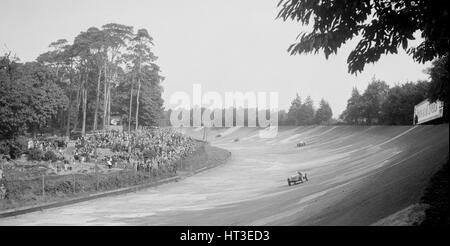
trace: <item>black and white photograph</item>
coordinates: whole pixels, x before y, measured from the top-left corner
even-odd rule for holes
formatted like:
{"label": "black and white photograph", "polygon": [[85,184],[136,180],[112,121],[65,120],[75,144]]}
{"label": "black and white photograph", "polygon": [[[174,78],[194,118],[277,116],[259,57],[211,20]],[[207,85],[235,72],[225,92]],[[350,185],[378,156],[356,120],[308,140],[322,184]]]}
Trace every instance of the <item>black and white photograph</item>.
{"label": "black and white photograph", "polygon": [[299,236],[303,226],[441,227],[449,225],[449,36],[449,2],[441,0],[230,0],[0,0],[0,227],[33,226],[134,226],[177,228],[172,239],[176,242],[191,241],[213,245],[221,241],[278,241],[275,227],[298,228]]}

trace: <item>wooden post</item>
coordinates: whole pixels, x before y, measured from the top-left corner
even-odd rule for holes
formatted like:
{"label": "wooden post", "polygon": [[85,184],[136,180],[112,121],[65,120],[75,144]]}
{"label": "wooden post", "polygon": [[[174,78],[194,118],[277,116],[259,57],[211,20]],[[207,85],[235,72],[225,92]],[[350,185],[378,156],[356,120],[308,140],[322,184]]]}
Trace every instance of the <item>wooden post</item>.
{"label": "wooden post", "polygon": [[96,190],[98,191],[99,182],[98,173],[98,165],[97,161],[98,162],[96,158],[95,172],[96,180]]}
{"label": "wooden post", "polygon": [[42,177],[42,195],[44,199],[45,197],[45,174],[43,174]]}
{"label": "wooden post", "polygon": [[96,179],[96,191],[98,191],[98,149],[96,145],[95,147],[95,170],[94,174]]}
{"label": "wooden post", "polygon": [[75,185],[75,176],[73,173],[72,178],[73,176],[73,191],[74,195],[76,191],[75,188],[76,190]]}

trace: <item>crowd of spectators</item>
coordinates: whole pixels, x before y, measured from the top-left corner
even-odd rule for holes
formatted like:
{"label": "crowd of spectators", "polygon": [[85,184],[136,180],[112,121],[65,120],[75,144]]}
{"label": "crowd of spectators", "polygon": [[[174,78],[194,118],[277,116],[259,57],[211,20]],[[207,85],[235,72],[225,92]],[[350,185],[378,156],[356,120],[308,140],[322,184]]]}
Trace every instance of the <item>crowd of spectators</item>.
{"label": "crowd of spectators", "polygon": [[[75,143],[71,142],[67,139],[54,137],[41,137],[28,139],[25,146],[27,149],[26,153],[29,160],[36,161],[52,161],[58,173],[61,167],[66,171],[71,171],[73,162],[103,164],[110,168],[117,167],[121,169],[132,169],[159,177],[163,174],[176,174],[179,162],[183,158],[193,153],[198,146],[195,140],[176,131],[169,128],[151,128],[142,130],[130,132],[104,131],[87,134],[78,138]],[[3,169],[0,165],[0,200],[5,199],[6,195],[6,187],[3,181]]]}
{"label": "crowd of spectators", "polygon": [[196,142],[191,138],[169,128],[151,128],[130,132],[108,131],[101,131],[88,134],[81,136],[73,143],[67,139],[54,137],[42,137],[32,138],[27,140],[27,156],[28,160],[39,161],[64,162],[64,170],[71,170],[66,165],[71,166],[72,163],[92,163],[103,164],[111,168],[115,167],[123,169],[127,168],[132,168],[138,171],[154,172],[167,172],[176,173],[177,164],[182,158],[187,156],[196,150]]}
{"label": "crowd of spectators", "polygon": [[49,139],[41,138],[43,139],[37,138],[33,138],[28,141],[28,150],[33,149],[38,149],[44,152],[51,151],[59,151],[67,147],[67,143],[63,140],[58,139],[58,140],[53,139]]}
{"label": "crowd of spectators", "polygon": [[195,142],[192,138],[188,137],[168,128],[156,128],[129,132],[119,132],[115,131],[99,132],[93,133],[80,138],[76,141],[75,146],[74,159],[83,162],[90,162],[93,158],[98,159],[100,149],[110,149],[113,154],[104,157],[103,161],[110,167],[124,167],[133,168],[138,171],[159,172],[176,172],[176,162],[191,153],[195,150]]}
{"label": "crowd of spectators", "polygon": [[67,140],[60,138],[44,138],[32,138],[27,141],[27,148],[26,152],[29,160],[34,160],[39,161],[41,160],[54,162],[58,160],[64,160],[63,151],[67,146]]}

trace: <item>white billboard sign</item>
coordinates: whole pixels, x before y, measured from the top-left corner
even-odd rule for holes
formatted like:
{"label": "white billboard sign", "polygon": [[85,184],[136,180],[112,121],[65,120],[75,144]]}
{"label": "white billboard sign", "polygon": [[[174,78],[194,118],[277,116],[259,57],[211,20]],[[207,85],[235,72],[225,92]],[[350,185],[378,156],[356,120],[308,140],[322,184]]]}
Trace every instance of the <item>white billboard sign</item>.
{"label": "white billboard sign", "polygon": [[444,105],[442,101],[437,101],[433,103],[431,103],[427,100],[424,101],[415,106],[414,111],[414,124],[420,124],[431,121],[432,120],[443,117],[443,107]]}

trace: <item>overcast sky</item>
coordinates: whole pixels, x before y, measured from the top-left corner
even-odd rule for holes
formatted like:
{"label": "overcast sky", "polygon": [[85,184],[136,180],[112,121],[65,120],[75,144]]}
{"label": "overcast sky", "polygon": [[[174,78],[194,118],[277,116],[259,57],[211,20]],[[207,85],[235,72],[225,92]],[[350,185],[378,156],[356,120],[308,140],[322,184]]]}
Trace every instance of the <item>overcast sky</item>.
{"label": "overcast sky", "polygon": [[340,49],[338,55],[326,60],[322,54],[316,55],[289,56],[286,50],[303,28],[297,23],[274,20],[278,11],[276,7],[278,0],[181,0],[175,1],[151,0],[1,0],[0,31],[0,52],[6,51],[5,45],[23,61],[33,61],[40,54],[46,51],[49,44],[57,39],[64,38],[70,41],[80,32],[92,26],[100,27],[108,23],[118,23],[134,26],[135,30],[142,28],[146,28],[155,41],[154,53],[159,57],[158,62],[166,79],[163,84],[165,90],[163,96],[167,109],[176,105],[169,105],[170,95],[177,91],[185,91],[192,94],[192,83],[200,83],[205,91],[216,91],[223,95],[228,91],[279,92],[279,108],[288,109],[291,101],[298,92],[303,99],[309,94],[317,106],[322,97],[330,102],[335,118],[344,110],[352,89],[355,85],[362,92],[373,77],[384,80],[391,85],[429,78],[422,71],[431,64],[417,64],[403,52],[397,55],[384,56],[377,64],[367,66],[364,72],[356,76],[348,74],[346,60],[349,53],[356,43],[352,41]]}

